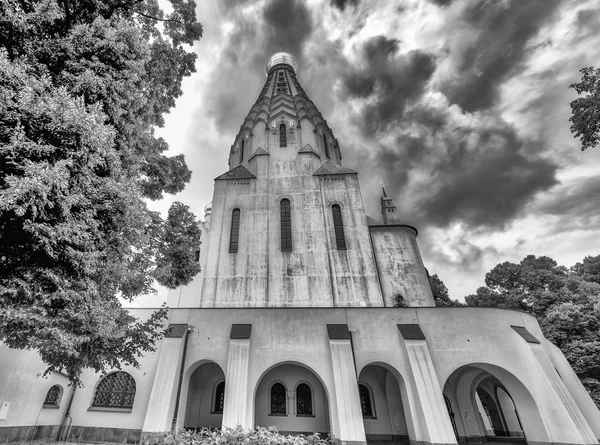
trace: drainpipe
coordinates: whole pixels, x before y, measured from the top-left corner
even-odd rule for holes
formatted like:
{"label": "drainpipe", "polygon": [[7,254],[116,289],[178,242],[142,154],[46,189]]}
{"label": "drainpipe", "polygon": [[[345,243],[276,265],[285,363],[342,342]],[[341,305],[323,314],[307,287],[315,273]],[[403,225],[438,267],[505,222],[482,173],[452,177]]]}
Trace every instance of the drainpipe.
{"label": "drainpipe", "polygon": [[187,348],[188,341],[191,328],[188,327],[185,337],[184,344],[184,349],[182,357],[181,367],[177,392],[174,415],[171,427],[171,431],[175,432],[178,418],[179,405],[180,403],[182,385],[185,367],[184,368],[186,358]]}
{"label": "drainpipe", "polygon": [[77,384],[71,381],[72,385],[72,389],[66,409],[65,413],[58,431],[56,441],[62,441],[61,437],[65,430],[65,426],[69,417],[72,423],[72,419],[70,415],[70,411],[74,398],[75,393],[77,388]]}

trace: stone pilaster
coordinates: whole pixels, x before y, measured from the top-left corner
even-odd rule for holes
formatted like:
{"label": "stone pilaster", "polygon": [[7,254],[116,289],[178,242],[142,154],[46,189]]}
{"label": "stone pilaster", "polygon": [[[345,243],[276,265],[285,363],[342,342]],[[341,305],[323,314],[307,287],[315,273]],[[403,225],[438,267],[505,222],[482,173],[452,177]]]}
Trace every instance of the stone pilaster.
{"label": "stone pilaster", "polygon": [[[337,408],[338,422],[332,422],[332,432],[338,444],[343,445],[366,444],[366,439],[358,390],[358,384],[355,369],[351,344],[349,339],[330,339],[330,346],[333,369],[333,374],[335,397],[335,401]],[[337,432],[333,427],[337,423]]]}
{"label": "stone pilaster", "polygon": [[188,325],[171,325],[168,335],[163,339],[154,380],[143,426],[142,433],[143,437],[156,433],[170,430],[175,411],[175,407],[185,341],[185,333]]}
{"label": "stone pilaster", "polygon": [[253,428],[248,405],[248,381],[249,359],[250,339],[232,339],[230,341],[226,378],[223,419],[222,427],[236,427],[238,424],[245,428]]}
{"label": "stone pilaster", "polygon": [[441,444],[457,444],[456,440],[443,397],[443,393],[435,369],[426,341],[422,339],[405,339],[406,348],[414,382],[413,392],[416,400],[411,400],[410,407],[412,419],[419,419],[415,424],[420,426],[415,431],[417,443]]}
{"label": "stone pilaster", "polygon": [[549,358],[541,345],[530,343],[531,349],[536,360],[542,372],[540,375],[544,377],[551,388],[558,402],[563,408],[560,413],[555,409],[548,409],[552,407],[541,406],[540,409],[546,412],[544,417],[547,418],[558,414],[562,416],[567,415],[573,428],[569,429],[563,425],[560,429],[556,428],[552,428],[552,425],[559,425],[563,422],[549,422],[549,428],[550,438],[553,442],[560,443],[595,444],[599,443],[577,405],[563,382],[560,378]]}

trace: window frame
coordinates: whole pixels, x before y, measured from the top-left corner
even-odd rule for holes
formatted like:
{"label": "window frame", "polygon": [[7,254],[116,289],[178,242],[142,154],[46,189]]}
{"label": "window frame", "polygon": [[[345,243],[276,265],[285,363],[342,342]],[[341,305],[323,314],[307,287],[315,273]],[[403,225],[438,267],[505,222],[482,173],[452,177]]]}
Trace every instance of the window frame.
{"label": "window frame", "polygon": [[[361,409],[361,414],[364,419],[376,419],[377,417],[376,413],[374,397],[372,388],[367,383],[360,381],[358,384],[359,394],[359,398]],[[361,386],[365,389],[367,393],[369,402],[370,403],[371,413],[370,415],[365,415],[363,411],[363,406],[362,399],[363,395],[361,393]]]}
{"label": "window frame", "polygon": [[[345,234],[342,211],[342,206],[336,202],[331,205],[331,209],[333,224],[334,232],[337,250],[348,250]],[[335,208],[339,212],[336,219],[336,212]],[[340,221],[336,221],[337,218]]]}
{"label": "window frame", "polygon": [[[63,393],[63,389],[61,385],[59,384],[53,384],[48,390],[45,397],[43,404],[43,408],[46,409],[56,409],[60,408],[60,403],[62,399]],[[50,393],[54,388],[58,388],[58,394],[57,394],[54,402],[48,402],[48,397]]]}
{"label": "window frame", "polygon": [[230,232],[229,245],[229,253],[237,253],[239,249],[240,234],[241,218],[241,208],[236,207],[232,209],[231,218]]}
{"label": "window frame", "polygon": [[325,132],[322,133],[322,137],[324,148],[325,154],[328,159],[331,159],[330,156],[329,148],[327,138],[327,136]]}
{"label": "window frame", "polygon": [[[287,387],[284,382],[280,381],[281,380],[276,380],[271,383],[269,387],[268,396],[268,405],[269,409],[268,411],[268,415],[271,416],[288,417],[289,409],[287,397]],[[280,413],[271,411],[273,407],[272,390],[277,385],[282,385],[284,392],[284,399],[285,413]]]}
{"label": "window frame", "polygon": [[287,147],[287,128],[284,122],[279,125],[279,137],[280,135],[279,147]]}
{"label": "window frame", "polygon": [[244,157],[245,139],[243,135],[242,134],[240,145],[240,157],[239,161],[240,165],[243,161],[244,159]]}
{"label": "window frame", "polygon": [[[223,414],[224,408],[225,386],[225,381],[224,379],[220,379],[214,384],[213,391],[213,395],[211,403],[211,414]],[[223,406],[221,410],[217,410],[217,404],[219,401],[218,396],[219,388],[222,384],[223,386]]]}
{"label": "window frame", "polygon": [[[305,381],[299,381],[296,385],[294,392],[295,396],[295,407],[296,411],[295,412],[297,417],[315,417],[314,391],[312,386],[309,382]],[[311,410],[310,414],[302,413],[298,413],[298,389],[301,385],[305,385],[310,392],[310,406]]]}
{"label": "window frame", "polygon": [[[107,374],[99,379],[93,392],[91,404],[87,411],[101,411],[124,412],[132,412],[135,402],[135,398],[137,391],[137,384],[133,376],[129,373],[125,371],[116,371]],[[133,391],[120,392],[120,396],[122,403],[114,406],[97,404],[98,391],[109,392],[116,392],[114,389],[114,383],[112,391],[101,389],[101,385],[108,379],[116,379],[113,377],[121,373],[126,375],[130,380],[133,386]],[[132,394],[131,401],[131,405],[126,405],[122,402],[126,401],[127,393]]]}
{"label": "window frame", "polygon": [[[281,247],[281,251],[293,251],[292,217],[291,202],[290,198],[282,198],[280,201],[280,233],[281,241],[280,245]],[[283,208],[287,205],[287,209]]]}

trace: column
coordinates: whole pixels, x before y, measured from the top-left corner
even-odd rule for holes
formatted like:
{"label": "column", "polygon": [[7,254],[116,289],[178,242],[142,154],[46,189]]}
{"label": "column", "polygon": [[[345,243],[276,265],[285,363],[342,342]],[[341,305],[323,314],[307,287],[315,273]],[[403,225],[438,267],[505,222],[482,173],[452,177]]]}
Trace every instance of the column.
{"label": "column", "polygon": [[167,335],[163,339],[150,397],[142,430],[142,439],[156,433],[170,430],[174,415],[183,355],[184,351],[185,337],[188,328],[187,324],[173,324],[169,326]]}
{"label": "column", "polygon": [[244,428],[253,428],[253,423],[250,415],[249,404],[253,403],[253,400],[249,400],[248,389],[248,380],[251,325],[239,325],[233,324],[231,332],[226,377],[223,419],[222,423],[223,427],[228,427],[233,428],[240,424]]}
{"label": "column", "polygon": [[411,400],[410,408],[413,413],[413,419],[417,418],[419,427],[415,433],[417,434],[416,441],[432,444],[457,444],[456,439],[445,403],[441,386],[423,333],[418,325],[397,325],[405,343],[414,386],[414,393],[416,400]]}
{"label": "column", "polygon": [[347,325],[327,325],[330,342],[335,398],[329,402],[337,405],[338,422],[332,422],[332,433],[338,445],[366,445],[366,441],[355,367],[349,331]]}

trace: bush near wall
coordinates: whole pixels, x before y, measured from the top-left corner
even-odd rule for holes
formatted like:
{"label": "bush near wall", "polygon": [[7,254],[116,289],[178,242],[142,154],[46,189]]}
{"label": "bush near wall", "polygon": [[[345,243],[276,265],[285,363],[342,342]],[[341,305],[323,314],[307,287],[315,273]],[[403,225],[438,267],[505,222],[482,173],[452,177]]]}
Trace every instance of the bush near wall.
{"label": "bush near wall", "polygon": [[176,432],[167,432],[160,436],[148,441],[144,441],[142,445],[226,445],[233,444],[256,445],[331,445],[331,438],[321,439],[318,433],[309,436],[299,435],[289,436],[280,434],[276,427],[265,428],[259,427],[253,430],[245,429],[240,426],[234,428],[212,429],[205,428],[195,432],[183,430]]}

